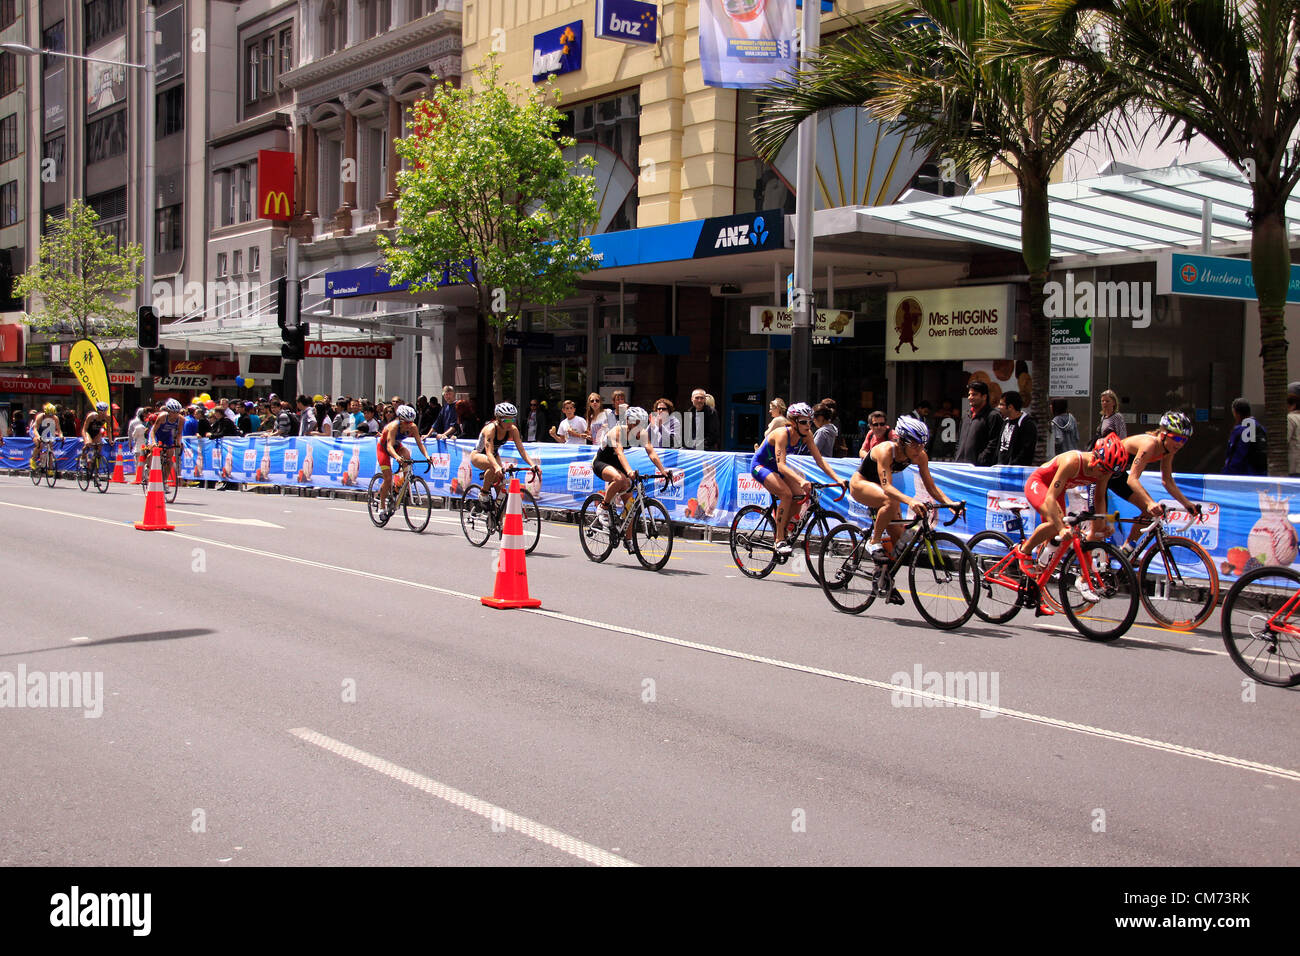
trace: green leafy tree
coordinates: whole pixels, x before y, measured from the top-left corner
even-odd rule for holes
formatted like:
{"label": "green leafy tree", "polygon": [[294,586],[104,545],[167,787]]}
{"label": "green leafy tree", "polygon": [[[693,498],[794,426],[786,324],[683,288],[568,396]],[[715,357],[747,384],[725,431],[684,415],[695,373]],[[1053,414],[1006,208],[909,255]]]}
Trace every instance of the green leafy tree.
{"label": "green leafy tree", "polygon": [[[518,319],[525,303],[553,304],[573,294],[578,276],[596,267],[589,240],[583,238],[598,218],[594,177],[575,173],[572,162],[561,153],[576,142],[559,134],[560,113],[550,101],[551,85],[525,90],[499,81],[497,63],[491,57],[475,71],[478,82],[462,89],[446,82],[434,88],[432,96],[414,105],[412,135],[397,141],[396,150],[406,163],[398,175],[398,220],[393,236],[377,238],[391,276],[417,290],[437,288],[445,275],[474,289],[481,333],[488,341],[492,356],[492,393],[485,397],[484,415],[501,389],[501,360],[505,328]],[[590,170],[595,162],[588,158],[581,167]]]}
{"label": "green leafy tree", "polygon": [[1300,153],[1294,140],[1300,119],[1300,0],[1126,0],[1122,2],[1052,0],[1023,6],[1025,16],[1050,26],[1063,20],[1085,19],[1098,35],[1092,48],[1064,50],[1054,44],[1038,44],[1049,55],[1061,55],[1086,68],[1099,95],[1127,94],[1165,118],[1164,133],[1186,140],[1199,133],[1240,169],[1251,190],[1251,266],[1259,304],[1265,402],[1262,418],[1269,437],[1269,474],[1288,474],[1286,431],[1287,342],[1283,320],[1292,264],[1284,210],[1300,176]]}
{"label": "green leafy tree", "polygon": [[97,229],[98,215],[79,198],[70,204],[63,218],[50,218],[48,232],[41,238],[38,258],[24,274],[15,281],[14,295],[39,299],[39,311],[29,314],[30,327],[43,332],[70,332],[100,344],[130,336],[135,331],[136,311],[123,303],[123,297],[138,285],[144,257],[140,244],[129,243],[119,250],[115,238]]}
{"label": "green leafy tree", "polygon": [[[879,119],[899,122],[919,143],[977,175],[999,160],[1014,174],[1020,191],[1022,253],[1029,276],[1033,370],[1032,405],[1038,428],[1040,458],[1045,454],[1050,414],[1048,398],[1050,324],[1043,311],[1044,288],[1052,255],[1047,189],[1052,171],[1081,136],[1101,123],[1123,99],[1119,92],[1103,96],[1085,71],[1053,56],[1005,54],[1005,43],[1034,29],[1007,0],[916,0],[854,27],[819,51],[809,66],[766,90],[753,138],[760,154],[770,161],[807,116],[844,106],[863,107]],[[1087,41],[1072,19],[1063,18],[1051,24],[1055,44],[1065,48]]]}

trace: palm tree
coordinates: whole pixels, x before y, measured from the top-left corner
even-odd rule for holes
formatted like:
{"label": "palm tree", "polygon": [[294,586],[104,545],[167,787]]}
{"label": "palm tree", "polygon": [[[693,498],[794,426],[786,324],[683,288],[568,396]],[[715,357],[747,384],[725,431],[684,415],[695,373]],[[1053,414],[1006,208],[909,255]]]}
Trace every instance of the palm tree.
{"label": "palm tree", "polygon": [[1273,438],[1269,450],[1269,474],[1287,475],[1286,411],[1287,343],[1283,318],[1290,278],[1291,260],[1284,210],[1300,176],[1300,155],[1293,141],[1300,115],[1300,0],[1129,0],[1122,2],[1083,0],[1046,0],[1023,7],[1026,17],[1047,30],[1056,22],[1090,21],[1100,37],[1094,49],[1063,50],[1044,44],[1036,52],[1062,55],[1088,70],[1098,88],[1134,98],[1167,118],[1166,131],[1188,139],[1198,133],[1222,151],[1252,185],[1251,262],[1260,315],[1266,429]]}
{"label": "palm tree", "polygon": [[[1038,457],[1044,457],[1047,442],[1050,326],[1043,313],[1044,288],[1052,255],[1047,188],[1052,170],[1081,136],[1099,125],[1120,104],[1120,93],[1101,95],[1087,72],[1050,55],[1005,55],[1005,44],[1012,39],[1026,40],[1030,27],[1007,0],[914,0],[868,24],[859,24],[819,52],[809,67],[767,89],[753,137],[759,152],[769,162],[806,116],[842,106],[862,106],[881,120],[897,121],[916,136],[921,147],[930,147],[976,174],[1000,160],[1015,176],[1020,192],[1022,253],[1029,276],[1032,325],[1033,409],[1038,426]],[[1051,25],[1053,43],[1064,47],[1084,41],[1070,18],[1058,18]]]}

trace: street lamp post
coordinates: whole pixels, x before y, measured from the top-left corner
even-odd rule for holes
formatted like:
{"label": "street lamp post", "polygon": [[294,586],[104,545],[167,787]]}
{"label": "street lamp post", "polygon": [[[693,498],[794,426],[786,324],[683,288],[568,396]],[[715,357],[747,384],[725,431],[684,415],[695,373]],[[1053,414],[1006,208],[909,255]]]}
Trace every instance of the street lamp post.
{"label": "street lamp post", "polygon": [[[91,62],[105,63],[126,68],[143,70],[145,74],[144,114],[145,130],[144,184],[146,189],[142,233],[142,245],[144,256],[140,305],[151,305],[154,268],[155,223],[154,218],[155,186],[154,180],[156,107],[154,83],[156,55],[155,14],[152,0],[145,0],[145,62],[140,64],[64,52],[40,49],[14,42],[0,43],[0,48],[24,56],[48,55]],[[143,398],[146,404],[152,396],[152,379],[149,375],[148,361],[146,357],[142,359],[141,380]],[[65,120],[70,136],[72,125],[69,115]]]}

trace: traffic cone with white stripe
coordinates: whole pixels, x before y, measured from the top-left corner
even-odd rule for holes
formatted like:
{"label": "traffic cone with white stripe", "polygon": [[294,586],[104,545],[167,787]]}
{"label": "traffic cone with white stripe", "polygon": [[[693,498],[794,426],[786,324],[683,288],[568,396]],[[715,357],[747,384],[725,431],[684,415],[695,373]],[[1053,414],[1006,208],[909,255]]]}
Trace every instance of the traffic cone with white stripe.
{"label": "traffic cone with white stripe", "polygon": [[523,539],[522,495],[518,479],[512,476],[502,534],[502,541],[496,564],[497,570],[493,597],[481,597],[481,604],[500,609],[541,607],[541,600],[529,597],[526,569],[526,554]]}
{"label": "traffic cone with white stripe", "polygon": [[143,521],[135,523],[135,529],[145,531],[174,531],[175,527],[167,523],[165,508],[165,492],[162,474],[160,449],[155,445],[152,455]]}
{"label": "traffic cone with white stripe", "polygon": [[122,449],[120,445],[117,450],[117,455],[115,464],[110,483],[117,483],[122,484],[126,483],[124,472],[124,465]]}
{"label": "traffic cone with white stripe", "polygon": [[144,484],[144,476],[145,454],[143,450],[134,456],[135,460],[134,479],[131,484],[136,485]]}

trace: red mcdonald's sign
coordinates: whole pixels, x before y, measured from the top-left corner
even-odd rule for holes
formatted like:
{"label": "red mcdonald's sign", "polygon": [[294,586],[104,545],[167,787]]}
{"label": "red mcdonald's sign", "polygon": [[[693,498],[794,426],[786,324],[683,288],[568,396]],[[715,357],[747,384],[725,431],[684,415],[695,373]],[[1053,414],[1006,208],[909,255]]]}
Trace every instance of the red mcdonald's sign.
{"label": "red mcdonald's sign", "polygon": [[274,220],[289,220],[293,217],[294,179],[294,154],[290,152],[258,150],[258,176],[257,205],[259,218]]}

